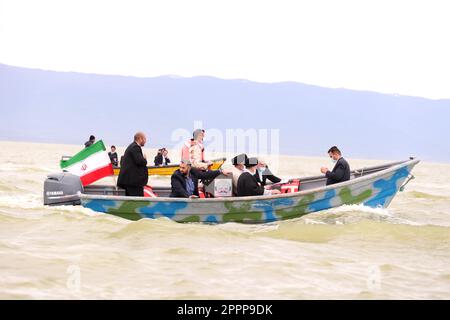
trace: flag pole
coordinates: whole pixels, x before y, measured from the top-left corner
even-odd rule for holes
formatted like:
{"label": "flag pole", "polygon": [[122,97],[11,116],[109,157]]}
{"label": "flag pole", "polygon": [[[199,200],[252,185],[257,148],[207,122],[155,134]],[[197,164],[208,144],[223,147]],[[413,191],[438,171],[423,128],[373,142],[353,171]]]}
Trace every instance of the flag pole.
{"label": "flag pole", "polygon": [[113,168],[113,175],[111,176],[113,181],[116,192],[118,192],[117,180],[115,175],[114,172],[114,166]]}
{"label": "flag pole", "polygon": [[116,191],[118,191],[117,180],[115,176],[116,175],[112,175],[112,178]]}

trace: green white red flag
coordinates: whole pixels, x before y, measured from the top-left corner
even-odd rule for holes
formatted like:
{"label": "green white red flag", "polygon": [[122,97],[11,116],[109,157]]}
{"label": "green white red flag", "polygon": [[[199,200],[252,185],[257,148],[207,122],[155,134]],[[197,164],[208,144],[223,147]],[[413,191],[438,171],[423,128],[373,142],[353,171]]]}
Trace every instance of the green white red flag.
{"label": "green white red flag", "polygon": [[87,148],[86,148],[68,160],[63,160],[60,162],[60,166],[63,170],[73,174],[79,176],[83,186],[85,186],[105,177],[113,175],[114,173],[112,165],[104,144],[102,139],[94,144]]}

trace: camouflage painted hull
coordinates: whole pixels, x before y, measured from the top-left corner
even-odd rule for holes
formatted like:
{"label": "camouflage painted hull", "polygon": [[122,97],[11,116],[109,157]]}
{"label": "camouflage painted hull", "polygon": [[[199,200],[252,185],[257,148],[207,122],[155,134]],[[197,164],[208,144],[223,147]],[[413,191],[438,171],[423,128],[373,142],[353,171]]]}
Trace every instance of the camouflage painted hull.
{"label": "camouflage painted hull", "polygon": [[387,207],[399,190],[411,176],[411,171],[420,160],[411,160],[398,163],[376,172],[365,175],[358,177],[359,171],[354,171],[352,180],[331,186],[327,186],[299,192],[274,196],[242,197],[215,199],[188,199],[99,196],[80,194],[82,205],[95,211],[106,213],[132,220],[138,220],[144,218],[154,219],[164,217],[180,222],[225,223],[229,222],[246,223],[265,223],[296,218],[310,213],[350,204],[363,204],[370,207]]}

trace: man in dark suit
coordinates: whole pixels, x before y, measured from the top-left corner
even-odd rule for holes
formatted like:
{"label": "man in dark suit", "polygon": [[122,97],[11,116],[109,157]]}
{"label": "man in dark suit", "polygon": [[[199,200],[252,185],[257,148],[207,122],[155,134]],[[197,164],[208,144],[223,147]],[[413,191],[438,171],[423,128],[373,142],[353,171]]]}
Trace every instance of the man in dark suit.
{"label": "man in dark suit", "polygon": [[133,196],[144,197],[143,187],[148,184],[148,176],[147,161],[142,151],[142,147],[144,147],[147,140],[145,134],[139,131],[134,137],[134,142],[129,145],[124,154],[121,165],[121,168],[118,180],[118,186],[125,189],[127,196]]}
{"label": "man in dark suit", "polygon": [[335,145],[328,151],[329,156],[332,160],[335,165],[332,171],[325,167],[321,167],[321,172],[326,175],[327,179],[326,185],[331,185],[350,180],[350,167],[347,161],[342,157],[341,152]]}
{"label": "man in dark suit", "polygon": [[183,160],[180,165],[179,170],[175,171],[171,178],[171,183],[172,191],[170,196],[176,198],[198,198],[199,196],[198,186],[199,180],[213,180],[221,174],[229,175],[228,171],[221,170],[211,171],[203,171],[192,167],[191,163],[187,160]]}
{"label": "man in dark suit", "polygon": [[281,179],[272,174],[272,173],[267,166],[267,164],[263,161],[259,161],[257,168],[257,173],[256,171],[255,176],[257,180],[263,187],[267,185],[267,180],[271,181],[273,183],[278,183],[282,181]]}
{"label": "man in dark suit", "polygon": [[168,157],[168,150],[165,148],[163,148],[159,150],[157,155],[155,157],[154,162],[155,166],[166,166],[170,164],[171,162],[169,158]]}
{"label": "man in dark suit", "polygon": [[246,169],[244,173],[243,172],[239,178],[237,188],[237,194],[239,197],[267,195],[280,194],[280,190],[266,190],[257,180],[255,176],[257,170],[258,162],[258,158],[247,158],[245,165]]}

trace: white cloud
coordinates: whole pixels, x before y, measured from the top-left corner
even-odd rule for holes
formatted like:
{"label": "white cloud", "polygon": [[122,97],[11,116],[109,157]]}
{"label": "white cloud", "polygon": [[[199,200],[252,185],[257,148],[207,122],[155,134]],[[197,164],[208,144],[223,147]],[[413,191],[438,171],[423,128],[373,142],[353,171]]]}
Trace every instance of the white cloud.
{"label": "white cloud", "polygon": [[352,0],[280,1],[238,1],[234,0],[220,1],[208,0],[122,1],[0,0],[0,62],[19,66],[58,70],[142,76],[155,76],[169,74],[184,76],[209,75],[225,78],[240,78],[266,82],[295,81],[326,86],[405,94],[435,98],[450,98],[450,44],[448,40],[450,25],[448,1],[387,0],[371,1]]}

